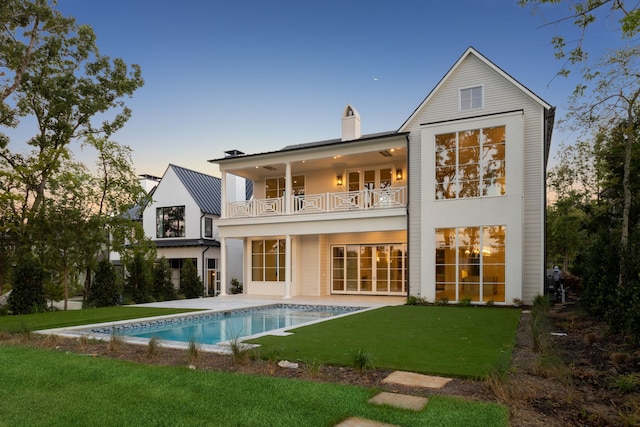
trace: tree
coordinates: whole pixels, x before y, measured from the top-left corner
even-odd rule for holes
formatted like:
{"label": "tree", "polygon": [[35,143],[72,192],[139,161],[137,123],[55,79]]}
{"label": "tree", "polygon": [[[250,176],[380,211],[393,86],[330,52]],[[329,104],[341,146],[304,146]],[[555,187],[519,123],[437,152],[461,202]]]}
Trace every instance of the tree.
{"label": "tree", "polygon": [[158,264],[155,265],[153,271],[153,295],[156,300],[164,301],[165,300],[172,300],[176,298],[176,292],[172,281],[171,280],[171,269],[168,260],[163,256]]}
{"label": "tree", "polygon": [[[0,212],[13,214],[12,223],[19,248],[28,246],[32,236],[30,225],[41,212],[40,208],[50,194],[48,185],[64,160],[70,158],[70,144],[79,139],[108,138],[121,128],[131,115],[121,98],[131,95],[143,82],[138,65],[127,66],[122,59],[111,59],[100,54],[96,45],[96,37],[91,27],[76,24],[74,18],[65,18],[52,8],[56,2],[16,0],[9,0],[2,5],[6,22],[2,35],[5,44],[0,44],[0,75],[7,76],[2,82],[4,91],[12,94],[11,106],[2,99],[2,117],[0,125],[15,126],[19,118],[30,116],[37,122],[36,133],[26,142],[33,150],[28,153],[10,151],[7,136],[0,136],[0,205]],[[94,123],[93,118],[100,114],[101,123]]]}
{"label": "tree", "polygon": [[202,297],[204,290],[203,283],[199,276],[195,265],[191,259],[186,259],[183,264],[180,276],[180,289],[187,299]]}
{"label": "tree", "polygon": [[568,46],[566,37],[561,35],[554,36],[551,41],[555,51],[555,58],[565,61],[558,74],[562,76],[568,76],[572,66],[589,61],[588,50],[585,46],[585,37],[589,27],[599,22],[611,19],[616,20],[619,25],[617,29],[620,33],[622,39],[630,40],[640,31],[640,3],[622,0],[518,0],[521,6],[531,6],[534,14],[544,5],[549,4],[565,6],[567,10],[567,14],[561,18],[553,20],[544,25],[556,25],[566,21],[572,21],[578,35],[572,35]]}
{"label": "tree", "polygon": [[51,7],[57,2],[53,1],[49,4],[44,0],[4,0],[0,5],[0,56],[2,60],[0,66],[4,69],[0,81],[0,124],[7,124],[12,122],[12,112],[10,107],[5,104],[5,100],[18,89],[23,77],[31,63],[33,53],[44,43],[43,38],[50,34],[60,36],[65,34],[72,22],[69,18],[65,18]]}
{"label": "tree", "polygon": [[8,299],[8,306],[12,314],[25,314],[46,311],[46,302],[44,294],[44,272],[38,260],[31,256],[25,256],[18,264],[15,268],[13,275],[13,287]]}
{"label": "tree", "polygon": [[[569,5],[569,15],[553,22],[557,23],[567,20],[573,20],[574,27],[581,32],[574,45],[568,47],[563,36],[555,36],[553,40],[557,58],[566,60],[559,74],[564,75],[569,74],[568,65],[583,64],[582,82],[578,84],[574,93],[567,118],[571,127],[596,134],[603,134],[616,127],[621,128],[625,142],[624,165],[622,173],[623,203],[620,233],[621,252],[627,253],[630,230],[630,210],[633,203],[630,180],[633,149],[638,140],[638,130],[637,126],[640,101],[640,48],[634,44],[632,39],[640,30],[640,4],[636,2],[629,4],[623,0],[579,0],[570,2],[559,0],[520,0],[521,5],[532,5],[534,10],[547,3]],[[585,34],[589,27],[598,21],[599,15],[605,12],[618,21],[621,39],[632,42],[622,47],[615,47],[595,62],[589,61],[588,50],[584,46]],[[619,286],[623,283],[625,256],[620,254],[621,261]]]}
{"label": "tree", "polygon": [[118,277],[115,268],[112,263],[107,260],[101,260],[97,265],[94,275],[93,285],[88,300],[89,306],[102,307],[115,306],[120,303],[121,290],[118,281]]}
{"label": "tree", "polygon": [[[94,32],[89,26],[77,24],[73,18],[63,16],[56,10],[57,0],[4,0],[0,5],[0,127],[16,127],[22,118],[30,118],[35,124],[33,137],[25,142],[30,151],[12,148],[6,135],[0,134],[0,255],[5,262],[0,262],[0,287],[6,276],[6,265],[14,259],[34,251],[43,255],[43,260],[67,288],[71,274],[77,275],[83,268],[86,274],[85,297],[90,287],[91,271],[96,262],[109,251],[111,235],[141,237],[141,226],[120,215],[142,201],[145,196],[132,166],[130,148],[114,142],[111,138],[128,120],[130,113],[123,100],[143,84],[139,65],[127,66],[122,59],[112,59],[99,53]],[[92,177],[84,167],[73,162],[72,149],[75,142],[94,147],[98,151],[97,174]],[[61,196],[73,194],[73,203]],[[129,250],[123,244],[117,250]]]}

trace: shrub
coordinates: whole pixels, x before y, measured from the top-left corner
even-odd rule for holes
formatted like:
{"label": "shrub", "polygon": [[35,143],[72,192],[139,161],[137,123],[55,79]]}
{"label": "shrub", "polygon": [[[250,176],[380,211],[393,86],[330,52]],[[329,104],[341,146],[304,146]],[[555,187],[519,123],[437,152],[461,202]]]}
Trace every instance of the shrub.
{"label": "shrub", "polygon": [[119,285],[116,270],[112,263],[107,260],[103,260],[98,263],[94,275],[94,279],[89,294],[88,301],[90,306],[97,307],[107,307],[119,305],[120,299],[121,289]]}
{"label": "shrub", "polygon": [[534,311],[547,311],[551,306],[551,305],[548,294],[547,296],[539,294],[534,298],[532,309]]}
{"label": "shrub", "polygon": [[195,337],[191,336],[189,340],[187,351],[187,361],[189,364],[193,364],[198,360],[200,349],[199,345],[196,340]]}
{"label": "shrub", "polygon": [[463,297],[458,303],[458,305],[464,307],[468,307],[472,306],[472,298],[470,297]]}
{"label": "shrub", "polygon": [[198,275],[196,267],[191,259],[186,259],[183,264],[180,276],[180,289],[187,299],[197,298],[203,296],[204,289],[202,281]]}
{"label": "shrub", "polygon": [[321,360],[317,358],[315,358],[304,361],[305,368],[310,377],[315,378],[318,376],[324,364]]}
{"label": "shrub", "polygon": [[368,369],[373,369],[374,367],[373,359],[372,354],[368,352],[361,348],[352,351],[351,356],[354,369],[358,371],[362,371]]}
{"label": "shrub", "polygon": [[20,260],[13,273],[13,287],[8,299],[8,306],[12,314],[27,314],[46,311],[46,301],[44,293],[44,271],[37,259],[30,256],[28,256]]}
{"label": "shrub", "polygon": [[447,304],[448,306],[449,300],[446,296],[442,296],[435,301],[435,305],[442,306],[446,306]]}
{"label": "shrub", "polygon": [[231,285],[230,292],[233,294],[239,294],[243,293],[243,284],[235,277],[231,279]]}
{"label": "shrub", "polygon": [[120,351],[124,344],[125,344],[124,339],[119,333],[114,330],[116,329],[112,329],[107,347],[109,352],[116,353]]}
{"label": "shrub", "polygon": [[246,364],[249,360],[250,352],[251,347],[249,345],[242,343],[238,337],[237,337],[230,340],[230,347],[233,361],[235,365],[242,365]]}
{"label": "shrub", "polygon": [[163,301],[176,299],[176,291],[171,280],[171,269],[168,260],[163,256],[158,264],[155,265],[153,269],[153,295],[156,300]]}
{"label": "shrub", "polygon": [[148,340],[147,351],[147,357],[151,359],[152,358],[156,355],[159,354],[160,348],[159,340],[155,335]]}

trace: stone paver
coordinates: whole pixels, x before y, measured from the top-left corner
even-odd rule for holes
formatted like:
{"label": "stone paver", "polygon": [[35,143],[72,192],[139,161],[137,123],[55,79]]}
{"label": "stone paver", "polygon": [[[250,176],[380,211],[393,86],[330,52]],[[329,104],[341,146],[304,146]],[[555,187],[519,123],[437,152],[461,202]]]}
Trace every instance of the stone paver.
{"label": "stone paver", "polygon": [[357,417],[351,417],[334,426],[337,427],[400,427],[400,426],[388,424],[376,421],[370,420],[365,419]]}
{"label": "stone paver", "polygon": [[428,398],[394,393],[382,392],[368,400],[369,403],[380,405],[387,405],[409,410],[418,411],[422,410],[428,402]]}
{"label": "stone paver", "polygon": [[442,388],[452,379],[441,377],[431,376],[409,372],[399,371],[395,371],[382,380],[383,383],[392,383],[407,386],[430,388]]}

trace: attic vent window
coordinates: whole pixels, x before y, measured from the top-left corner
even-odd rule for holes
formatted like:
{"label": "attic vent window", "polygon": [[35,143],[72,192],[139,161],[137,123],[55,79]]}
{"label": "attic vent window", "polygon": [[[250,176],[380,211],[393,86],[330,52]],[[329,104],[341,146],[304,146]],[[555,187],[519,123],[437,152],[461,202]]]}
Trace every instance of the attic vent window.
{"label": "attic vent window", "polygon": [[460,111],[464,111],[483,108],[483,86],[475,86],[477,87],[466,88],[460,89]]}
{"label": "attic vent window", "polygon": [[387,150],[382,151],[378,152],[384,157],[392,157],[392,154]]}
{"label": "attic vent window", "polygon": [[277,169],[272,166],[264,166],[264,170],[265,169],[272,171],[274,171]]}

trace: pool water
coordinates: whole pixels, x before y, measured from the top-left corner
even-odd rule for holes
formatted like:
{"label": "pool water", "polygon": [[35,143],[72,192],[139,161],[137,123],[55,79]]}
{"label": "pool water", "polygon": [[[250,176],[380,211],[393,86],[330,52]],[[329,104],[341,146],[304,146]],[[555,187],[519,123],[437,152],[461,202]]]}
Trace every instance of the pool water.
{"label": "pool water", "polygon": [[[159,321],[147,322],[121,326],[112,330],[117,333],[129,337],[150,338],[155,337],[161,340],[184,342],[194,341],[200,344],[215,344],[278,329],[296,326],[340,315],[354,312],[363,309],[359,307],[307,306],[298,305],[277,305],[273,306],[259,307],[249,310],[244,310],[193,315]],[[90,332],[109,333],[106,331],[94,329]]]}

